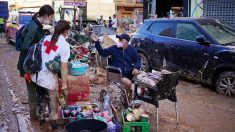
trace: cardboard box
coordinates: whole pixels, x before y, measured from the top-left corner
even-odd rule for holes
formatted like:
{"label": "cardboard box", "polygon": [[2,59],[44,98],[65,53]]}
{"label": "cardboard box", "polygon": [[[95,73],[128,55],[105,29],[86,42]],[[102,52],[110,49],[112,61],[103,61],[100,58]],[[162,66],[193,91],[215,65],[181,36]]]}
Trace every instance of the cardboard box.
{"label": "cardboard box", "polygon": [[[68,96],[67,98],[68,104],[74,104],[79,101],[89,101],[90,91],[90,83],[89,76],[87,73],[86,75],[80,76],[74,76],[68,75],[68,83],[67,81],[68,89]],[[60,96],[62,92],[61,89],[61,85],[62,83],[60,79],[59,81],[59,92]]]}

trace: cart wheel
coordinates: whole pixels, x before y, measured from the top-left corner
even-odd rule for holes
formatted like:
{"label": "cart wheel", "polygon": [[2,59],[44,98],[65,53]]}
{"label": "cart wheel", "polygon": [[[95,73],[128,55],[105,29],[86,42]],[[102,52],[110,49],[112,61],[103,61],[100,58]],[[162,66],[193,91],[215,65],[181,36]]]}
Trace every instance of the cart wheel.
{"label": "cart wheel", "polygon": [[103,103],[104,101],[104,96],[107,95],[107,91],[103,89],[102,89],[100,93],[100,102]]}

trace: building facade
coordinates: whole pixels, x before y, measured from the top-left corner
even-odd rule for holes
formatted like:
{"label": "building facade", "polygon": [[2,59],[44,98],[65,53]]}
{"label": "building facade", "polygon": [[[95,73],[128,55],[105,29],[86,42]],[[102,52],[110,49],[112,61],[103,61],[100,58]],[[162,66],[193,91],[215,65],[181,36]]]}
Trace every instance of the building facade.
{"label": "building facade", "polygon": [[117,7],[116,11],[117,9],[118,18],[121,19],[124,17],[128,17],[132,19],[136,19],[141,20],[143,19],[143,0],[114,0],[114,1],[116,4],[116,9]]}
{"label": "building facade", "polygon": [[[221,20],[227,23],[228,24],[235,30],[235,0],[144,0],[144,19],[148,19],[150,15],[156,15],[159,17],[170,17],[171,13],[168,13],[172,10],[174,14],[174,16],[192,17],[197,18],[203,17],[217,19]],[[182,15],[178,15],[177,13],[180,13],[180,11]]]}

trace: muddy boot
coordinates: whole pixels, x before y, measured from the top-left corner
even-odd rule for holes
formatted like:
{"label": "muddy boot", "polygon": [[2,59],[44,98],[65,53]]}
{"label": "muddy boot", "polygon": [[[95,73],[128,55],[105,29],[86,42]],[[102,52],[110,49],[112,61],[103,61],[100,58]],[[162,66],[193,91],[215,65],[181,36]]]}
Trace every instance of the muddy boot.
{"label": "muddy boot", "polygon": [[37,110],[38,104],[36,98],[36,94],[35,85],[34,87],[33,83],[26,83],[27,87],[28,97],[28,101],[29,107],[30,111],[29,109],[30,115],[30,119],[33,120],[39,120],[39,118],[37,114]]}
{"label": "muddy boot", "polygon": [[51,129],[53,130],[57,130],[58,129],[58,125],[57,121],[54,120],[50,122]]}

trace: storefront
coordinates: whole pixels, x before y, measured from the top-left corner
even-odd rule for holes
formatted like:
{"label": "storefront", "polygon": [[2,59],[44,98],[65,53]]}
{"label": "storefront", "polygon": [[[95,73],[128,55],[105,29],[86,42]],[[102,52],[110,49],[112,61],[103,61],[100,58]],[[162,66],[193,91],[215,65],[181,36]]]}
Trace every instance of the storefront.
{"label": "storefront", "polygon": [[233,0],[222,0],[224,1],[218,0],[144,0],[144,19],[146,19],[154,16],[155,17],[157,16],[158,18],[165,17],[172,17],[170,16],[177,17],[192,17],[197,18],[204,17],[222,20],[223,21],[235,28],[235,16],[234,18],[235,10],[235,1]]}

